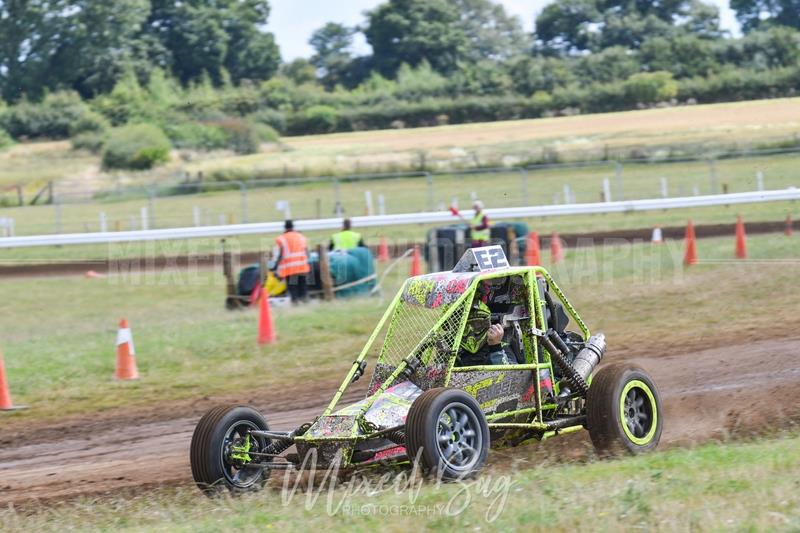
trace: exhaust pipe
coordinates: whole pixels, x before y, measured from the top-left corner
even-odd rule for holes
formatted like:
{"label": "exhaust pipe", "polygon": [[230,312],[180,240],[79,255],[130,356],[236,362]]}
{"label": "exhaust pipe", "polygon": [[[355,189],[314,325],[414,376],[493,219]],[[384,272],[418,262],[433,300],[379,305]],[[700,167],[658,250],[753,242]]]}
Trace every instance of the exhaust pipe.
{"label": "exhaust pipe", "polygon": [[578,354],[572,362],[572,365],[578,375],[585,381],[588,379],[594,369],[599,363],[603,356],[607,345],[604,333],[598,333],[589,338],[585,346]]}
{"label": "exhaust pipe", "polygon": [[555,331],[551,330],[541,339],[544,346],[552,356],[554,361],[564,374],[564,378],[559,396],[559,402],[567,401],[573,390],[577,390],[580,394],[584,395],[588,393],[588,385],[586,381],[602,358],[606,348],[605,334],[601,333],[591,336],[584,346],[571,363],[564,358],[564,354],[569,352],[568,346]]}

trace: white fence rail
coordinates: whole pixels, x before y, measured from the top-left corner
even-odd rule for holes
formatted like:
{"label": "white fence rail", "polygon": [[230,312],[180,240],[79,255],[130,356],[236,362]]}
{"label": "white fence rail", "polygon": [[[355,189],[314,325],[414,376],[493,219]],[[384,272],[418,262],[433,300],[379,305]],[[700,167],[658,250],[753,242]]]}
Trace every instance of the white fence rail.
{"label": "white fence rail", "polygon": [[[793,187],[789,189],[687,197],[560,205],[486,209],[487,214],[494,220],[517,218],[629,212],[779,201],[800,200],[800,189]],[[283,222],[262,223],[162,229],[133,231],[4,237],[0,238],[0,249],[59,245],[102,244],[128,242],[223,237],[242,235],[280,233],[283,229]],[[372,216],[352,217],[353,225],[357,227],[366,227],[434,223],[451,223],[457,219],[448,211]],[[297,220],[294,226],[301,231],[328,230],[341,228],[341,218]],[[472,212],[465,212],[468,217]]]}

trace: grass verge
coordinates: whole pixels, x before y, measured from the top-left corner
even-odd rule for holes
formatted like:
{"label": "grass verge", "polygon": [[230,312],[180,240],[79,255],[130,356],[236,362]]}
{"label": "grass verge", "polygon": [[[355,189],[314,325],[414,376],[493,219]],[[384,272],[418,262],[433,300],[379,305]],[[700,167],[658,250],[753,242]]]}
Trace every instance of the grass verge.
{"label": "grass verge", "polygon": [[398,490],[403,484],[382,483],[374,474],[330,490],[325,485],[319,492],[281,490],[281,484],[254,495],[208,500],[193,487],[160,489],[134,496],[86,498],[25,513],[0,509],[0,526],[4,531],[87,530],[110,531],[307,531],[311,530],[350,531],[469,530],[473,531],[562,530],[620,531],[645,529],[659,531],[714,531],[735,529],[755,531],[794,530],[800,527],[800,437],[793,433],[780,437],[747,442],[709,443],[693,449],[674,449],[636,457],[576,464],[550,464],[530,461],[533,446],[516,449],[510,459],[512,468],[490,467],[477,480],[439,485],[429,482]]}

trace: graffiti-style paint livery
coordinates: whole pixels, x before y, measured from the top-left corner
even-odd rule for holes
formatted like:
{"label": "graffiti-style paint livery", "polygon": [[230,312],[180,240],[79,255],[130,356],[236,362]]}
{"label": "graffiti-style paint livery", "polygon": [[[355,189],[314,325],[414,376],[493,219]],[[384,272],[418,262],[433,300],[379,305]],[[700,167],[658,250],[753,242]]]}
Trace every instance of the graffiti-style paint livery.
{"label": "graffiti-style paint livery", "polygon": [[[198,444],[192,463],[198,484],[211,481],[203,461],[220,461],[228,488],[244,489],[237,477],[258,465],[261,483],[271,469],[308,467],[307,457],[314,455],[314,468],[335,464],[342,468],[381,461],[406,461],[420,455],[422,462],[444,464],[451,477],[479,470],[490,442],[495,446],[521,443],[587,428],[587,399],[591,394],[592,374],[606,347],[603,334],[593,336],[557,284],[543,267],[511,267],[499,246],[468,250],[453,270],[408,278],[392,301],[325,411],[317,418],[291,432],[271,432],[265,427],[226,432],[226,446],[218,452]],[[619,412],[612,408],[623,437],[643,450],[656,445],[661,430],[660,405],[655,387],[644,373],[625,394],[640,391],[635,405],[646,407],[640,412],[627,408],[630,398],[618,398]],[[503,364],[466,365],[461,357],[466,325],[477,307],[491,314],[491,323],[503,325],[503,340],[492,349],[504,351]],[[350,406],[339,406],[340,399],[350,384],[362,377],[368,362],[374,366],[366,397]],[[210,412],[199,424],[195,434],[212,434],[223,429],[208,428],[216,420]],[[645,419],[645,435],[635,428]],[[579,332],[566,331],[567,323],[572,323]],[[294,445],[296,453],[282,454]],[[427,412],[438,409],[436,417]]]}

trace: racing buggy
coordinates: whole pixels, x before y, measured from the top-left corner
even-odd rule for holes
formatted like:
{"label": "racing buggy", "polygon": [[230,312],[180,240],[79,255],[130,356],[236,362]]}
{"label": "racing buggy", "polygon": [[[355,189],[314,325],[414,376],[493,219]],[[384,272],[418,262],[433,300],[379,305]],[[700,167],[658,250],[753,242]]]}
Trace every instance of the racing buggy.
{"label": "racing buggy", "polygon": [[[468,250],[452,270],[408,278],[393,300],[322,415],[289,431],[272,431],[261,413],[247,406],[223,406],[211,410],[199,421],[191,440],[190,459],[194,481],[209,495],[225,489],[238,492],[260,489],[273,470],[339,467],[343,469],[386,463],[416,463],[420,469],[451,480],[475,475],[485,464],[490,447],[512,446],[586,429],[599,454],[640,453],[653,449],[659,442],[663,421],[659,391],[644,369],[624,363],[605,365],[594,372],[607,347],[603,333],[593,335],[551,276],[543,267],[511,267],[499,245]],[[352,405],[338,406],[347,388],[365,374],[368,359],[375,361],[366,397]],[[487,329],[499,332],[496,323],[503,327],[502,341],[487,347]],[[577,331],[567,330],[571,322]]]}

